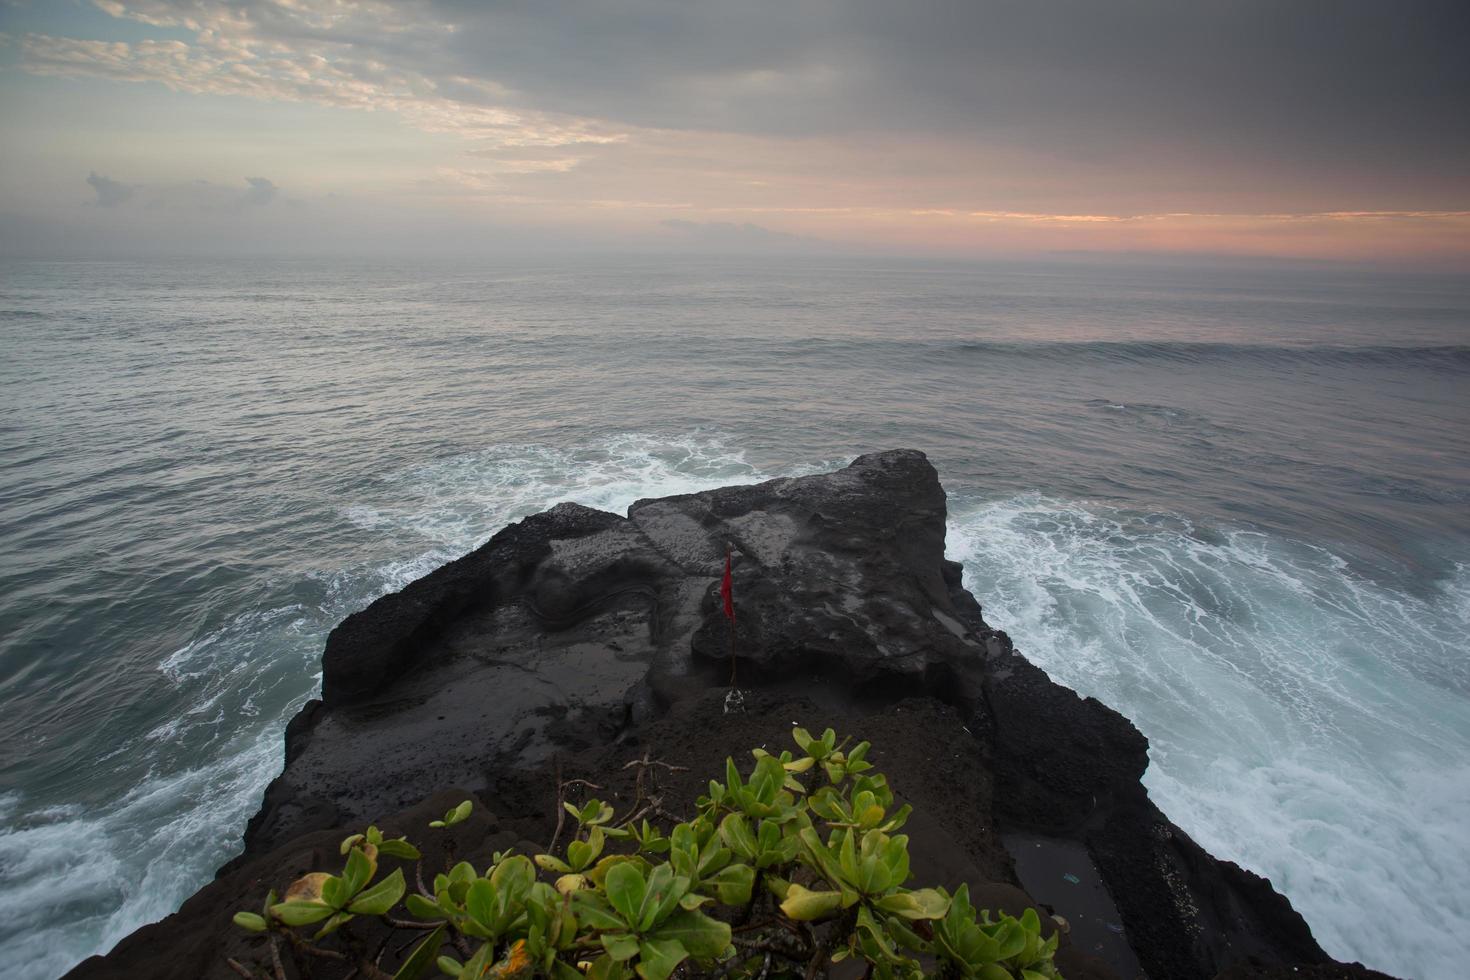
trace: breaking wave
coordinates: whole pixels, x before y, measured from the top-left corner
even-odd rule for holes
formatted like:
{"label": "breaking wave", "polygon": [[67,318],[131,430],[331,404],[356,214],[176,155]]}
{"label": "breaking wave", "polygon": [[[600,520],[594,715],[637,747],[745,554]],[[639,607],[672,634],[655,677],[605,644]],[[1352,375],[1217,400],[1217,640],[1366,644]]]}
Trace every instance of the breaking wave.
{"label": "breaking wave", "polygon": [[[531,444],[499,447],[388,473],[340,509],[345,529],[354,526],[371,534],[373,558],[352,567],[312,570],[298,580],[275,583],[263,602],[157,658],[155,669],[190,705],[122,741],[98,766],[114,775],[122,760],[146,773],[120,800],[29,806],[20,792],[0,796],[0,953],[8,978],[49,980],[92,953],[104,952],[132,930],[170,913],[238,850],[239,834],[279,767],[283,726],[320,684],[319,656],[327,634],[343,617],[477,546],[506,524],[565,500],[620,512],[639,499],[823,470],[822,463],[765,474],[717,438],[621,434],[569,449]],[[205,763],[186,766],[183,755]]]}
{"label": "breaking wave", "polygon": [[1470,571],[1463,563],[1424,596],[1364,578],[1333,550],[1242,529],[1206,528],[1172,515],[1139,514],[1029,494],[998,501],[955,501],[948,550],[966,565],[966,584],[985,604],[986,621],[1009,632],[1020,650],[1057,680],[1131,717],[1151,742],[1146,785],[1161,808],[1211,853],[1265,875],[1292,900],[1328,953],[1406,976],[1443,979],[1461,975],[1464,931],[1470,922],[1470,822],[1470,669],[1462,650],[1470,625]]}

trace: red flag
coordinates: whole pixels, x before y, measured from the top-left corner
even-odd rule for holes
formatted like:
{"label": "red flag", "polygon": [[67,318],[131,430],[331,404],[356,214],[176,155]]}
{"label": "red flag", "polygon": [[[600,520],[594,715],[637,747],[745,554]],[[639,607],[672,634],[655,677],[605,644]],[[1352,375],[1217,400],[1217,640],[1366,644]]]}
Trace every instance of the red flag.
{"label": "red flag", "polygon": [[732,623],[736,620],[733,603],[733,590],[731,556],[730,550],[728,548],[724,573],[720,590],[723,601],[724,614]]}

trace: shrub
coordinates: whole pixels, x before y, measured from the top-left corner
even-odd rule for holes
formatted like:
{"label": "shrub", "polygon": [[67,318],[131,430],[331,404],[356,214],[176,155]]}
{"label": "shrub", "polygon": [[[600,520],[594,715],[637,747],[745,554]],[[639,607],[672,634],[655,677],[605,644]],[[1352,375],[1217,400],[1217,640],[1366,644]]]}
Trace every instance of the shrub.
{"label": "shrub", "polygon": [[[418,980],[434,969],[461,980],[540,977],[561,980],[714,976],[736,978],[825,976],[833,963],[856,958],[877,978],[962,977],[983,980],[1053,980],[1057,935],[1042,939],[1040,918],[1030,909],[1020,919],[973,909],[966,888],[909,888],[908,838],[900,833],[911,807],[896,808],[886,779],[866,761],[869,742],[848,747],[829,729],[819,738],[798,727],[793,734],[800,755],[753,750],[754,766],[745,775],[728,759],[723,782],[711,781],[693,819],[664,829],[648,821],[646,806],[619,822],[613,807],[598,800],[562,805],[577,828],[561,853],[497,854],[485,872],[459,861],[409,893],[401,868],[375,881],[379,855],[422,861],[419,851],[404,839],[387,840],[374,826],[341,842],[345,865],[340,874],[311,873],[293,883],[279,899],[272,891],[260,912],[239,912],[235,924],[270,936],[271,969],[284,980],[280,943],[301,961],[329,959],[368,978],[389,978],[354,945],[354,955],[320,944],[357,917],[374,917],[395,930],[426,932],[391,980]],[[473,805],[467,800],[430,826],[451,827],[467,818]],[[246,977],[257,975],[232,960],[230,965]],[[401,904],[409,919],[390,914]]]}

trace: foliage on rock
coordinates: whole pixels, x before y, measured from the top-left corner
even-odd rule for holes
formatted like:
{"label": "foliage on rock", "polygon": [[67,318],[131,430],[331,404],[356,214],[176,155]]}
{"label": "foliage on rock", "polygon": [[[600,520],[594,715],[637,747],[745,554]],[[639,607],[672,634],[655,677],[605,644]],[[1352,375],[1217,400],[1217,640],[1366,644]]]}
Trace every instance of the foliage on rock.
{"label": "foliage on rock", "polygon": [[[967,889],[909,888],[908,837],[900,833],[911,808],[896,807],[886,779],[867,762],[868,742],[847,748],[830,729],[817,738],[799,727],[792,733],[800,755],[754,750],[754,765],[746,774],[728,759],[723,782],[711,781],[694,818],[664,829],[648,821],[649,806],[619,821],[613,807],[594,798],[579,806],[563,804],[576,829],[564,850],[528,856],[500,852],[483,871],[466,862],[454,863],[425,883],[420,852],[404,839],[387,840],[375,826],[342,842],[346,862],[340,874],[312,873],[291,884],[281,899],[272,892],[259,912],[240,911],[235,924],[269,936],[272,975],[230,962],[243,976],[284,976],[281,948],[300,963],[334,960],[363,977],[419,980],[434,969],[461,980],[549,978],[553,980],[664,980],[669,977],[818,977],[843,960],[856,959],[876,978],[952,977],[985,980],[1056,980],[1052,959],[1059,937],[1042,938],[1040,918],[1030,909],[1021,919],[972,908]],[[388,974],[368,955],[359,943],[338,943],[355,917],[375,917],[395,930],[425,933],[395,974]],[[416,889],[409,891],[401,868],[377,880],[379,855],[419,861]],[[430,825],[449,828],[470,816],[468,800]]]}

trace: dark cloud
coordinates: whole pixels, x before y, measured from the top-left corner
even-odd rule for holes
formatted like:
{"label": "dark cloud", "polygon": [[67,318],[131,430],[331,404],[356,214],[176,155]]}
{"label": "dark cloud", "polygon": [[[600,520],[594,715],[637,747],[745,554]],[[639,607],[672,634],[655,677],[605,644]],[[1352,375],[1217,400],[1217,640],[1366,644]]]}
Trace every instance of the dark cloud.
{"label": "dark cloud", "polygon": [[271,204],[277,197],[279,190],[270,179],[260,177],[246,177],[248,188],[244,193],[243,200],[248,205],[263,206]]}
{"label": "dark cloud", "polygon": [[1463,179],[1470,156],[1470,61],[1462,47],[1470,32],[1470,2],[1436,0],[1191,0],[988,0],[797,0],[689,0],[675,5],[642,0],[527,0],[490,6],[468,0],[432,0],[441,17],[459,28],[448,38],[442,74],[491,78],[527,107],[596,116],[641,125],[783,134],[867,132],[882,140],[920,131],[998,141],[1101,164],[1168,153],[1230,159],[1259,166],[1311,166]]}
{"label": "dark cloud", "polygon": [[[1470,31],[1470,2],[1455,0],[780,0],[432,0],[359,9],[322,0],[127,0],[130,17],[197,31],[210,44],[245,39],[285,59],[293,51],[305,59],[277,78],[261,63],[239,77],[212,63],[197,67],[208,79],[255,79],[257,98],[321,99],[342,105],[407,105],[426,93],[470,105],[554,112],[616,125],[792,137],[842,137],[877,157],[926,139],[952,147],[955,158],[999,148],[1029,160],[1014,184],[1041,166],[1060,174],[1114,175],[1151,195],[1160,189],[1193,199],[1276,186],[1286,200],[1318,187],[1332,200],[1371,201],[1378,207],[1459,207],[1470,194],[1470,59],[1462,49]],[[54,43],[32,54],[37,66],[59,72],[76,70],[80,58],[96,72],[139,78],[140,67],[110,50],[59,51]],[[182,91],[202,85],[169,48],[144,74]],[[459,125],[468,114],[435,105],[429,113],[434,127]]]}
{"label": "dark cloud", "polygon": [[112,208],[122,204],[133,197],[133,188],[123,183],[98,174],[94,171],[90,173],[87,182],[96,193],[96,206]]}

